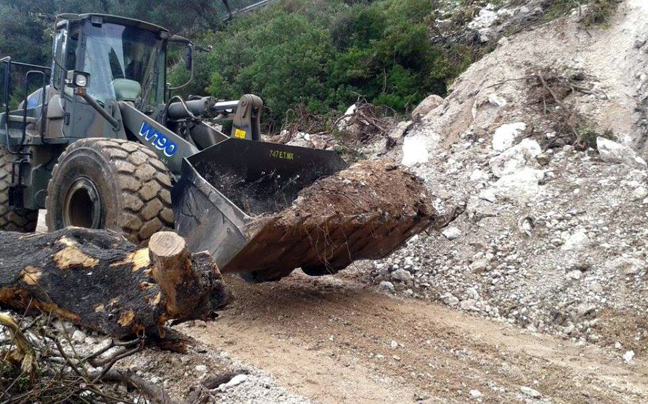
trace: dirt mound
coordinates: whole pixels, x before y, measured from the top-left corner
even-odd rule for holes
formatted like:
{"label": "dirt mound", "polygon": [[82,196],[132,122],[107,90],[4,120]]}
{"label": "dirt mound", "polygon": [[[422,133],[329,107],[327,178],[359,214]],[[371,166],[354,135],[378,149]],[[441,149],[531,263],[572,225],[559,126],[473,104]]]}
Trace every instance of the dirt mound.
{"label": "dirt mound", "polygon": [[326,178],[321,179],[302,191],[292,207],[286,213],[290,216],[302,217],[306,216],[325,217],[332,214],[343,215],[376,214],[393,217],[410,216],[429,216],[433,214],[431,207],[431,199],[421,180],[402,166],[390,161],[363,161],[352,166],[348,169]]}

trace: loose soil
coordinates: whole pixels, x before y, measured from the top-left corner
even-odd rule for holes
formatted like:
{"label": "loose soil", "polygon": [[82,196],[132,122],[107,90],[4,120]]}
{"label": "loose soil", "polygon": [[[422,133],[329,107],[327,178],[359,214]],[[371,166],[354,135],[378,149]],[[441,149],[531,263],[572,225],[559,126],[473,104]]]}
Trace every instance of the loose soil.
{"label": "loose soil", "polygon": [[355,164],[348,169],[331,176],[318,180],[311,186],[302,191],[292,207],[284,214],[288,215],[305,216],[309,215],[327,217],[333,214],[343,215],[378,214],[394,217],[419,215],[426,216],[432,214],[430,197],[422,181],[404,167],[389,161],[364,161]]}
{"label": "loose soil", "polygon": [[273,375],[281,385],[294,393],[320,403],[433,402],[481,402],[495,403],[532,400],[520,390],[529,386],[542,394],[541,402],[576,403],[639,403],[648,400],[648,364],[643,358],[626,365],[616,352],[590,346],[582,346],[544,335],[530,333],[501,322],[495,322],[456,312],[439,305],[395,298],[377,293],[341,273],[335,277],[312,278],[296,273],[279,283],[249,285],[233,277],[226,280],[238,299],[213,323],[197,323],[181,326],[180,330],[212,346]]}

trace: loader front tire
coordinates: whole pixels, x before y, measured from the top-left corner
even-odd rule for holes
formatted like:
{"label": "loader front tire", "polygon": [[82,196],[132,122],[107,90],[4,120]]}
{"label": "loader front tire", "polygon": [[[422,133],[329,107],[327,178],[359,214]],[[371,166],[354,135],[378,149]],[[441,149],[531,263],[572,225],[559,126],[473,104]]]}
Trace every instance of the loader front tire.
{"label": "loader front tire", "polygon": [[139,143],[116,139],[90,138],[80,140],[70,145],[60,157],[52,172],[46,203],[47,213],[46,220],[49,231],[58,230],[68,226],[113,230],[124,234],[126,238],[135,243],[145,242],[156,232],[173,227],[173,214],[171,206],[171,180],[167,169],[152,151]]}
{"label": "loader front tire", "polygon": [[38,210],[34,210],[22,208],[12,208],[9,204],[9,188],[12,182],[12,167],[14,158],[4,146],[0,146],[0,230],[4,231],[27,232],[34,232],[38,221]]}

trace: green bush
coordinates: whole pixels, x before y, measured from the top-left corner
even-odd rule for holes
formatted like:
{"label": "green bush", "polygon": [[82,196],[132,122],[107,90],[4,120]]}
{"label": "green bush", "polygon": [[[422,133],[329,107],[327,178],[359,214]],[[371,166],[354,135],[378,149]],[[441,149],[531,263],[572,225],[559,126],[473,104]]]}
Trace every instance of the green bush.
{"label": "green bush", "polygon": [[[307,112],[319,114],[344,109],[361,97],[380,106],[386,106],[404,114],[431,93],[445,95],[449,82],[462,72],[474,58],[469,50],[457,47],[443,48],[432,43],[428,24],[437,4],[436,0],[379,0],[375,1],[325,0],[284,0],[255,13],[239,17],[223,30],[205,33],[196,42],[214,47],[213,52],[196,60],[195,82],[184,91],[193,94],[206,91],[220,98],[236,98],[245,93],[256,93],[263,98],[268,108],[267,118],[279,122],[285,119],[286,111],[302,106],[306,107]],[[179,67],[169,75],[173,82],[183,77]]]}

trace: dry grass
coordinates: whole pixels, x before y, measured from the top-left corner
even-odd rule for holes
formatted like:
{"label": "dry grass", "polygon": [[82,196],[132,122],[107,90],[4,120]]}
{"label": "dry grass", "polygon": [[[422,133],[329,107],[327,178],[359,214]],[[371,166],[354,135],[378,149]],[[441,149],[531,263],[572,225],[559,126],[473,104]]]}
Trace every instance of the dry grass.
{"label": "dry grass", "polygon": [[601,131],[588,122],[569,101],[568,97],[577,93],[591,95],[595,93],[594,86],[590,84],[589,79],[583,72],[567,72],[552,68],[535,68],[528,73],[527,80],[531,89],[528,96],[528,103],[540,107],[542,112],[551,122],[556,135],[546,147],[551,148],[566,144],[573,145],[580,150],[591,148],[596,149],[596,139],[601,136],[615,141],[614,133],[610,129]]}
{"label": "dry grass", "polygon": [[[164,402],[168,397],[163,391],[138,377],[122,371],[114,370],[114,366],[118,361],[143,349],[145,342],[142,338],[124,342],[114,341],[90,354],[83,356],[75,349],[70,336],[65,328],[61,331],[56,331],[51,317],[42,315],[33,319],[24,316],[18,319],[4,312],[0,317],[0,324],[9,330],[9,339],[0,340],[0,402],[9,404],[46,403],[132,403],[136,399],[139,403],[152,402]],[[135,388],[135,393],[125,394],[116,388],[115,382],[123,383]]]}
{"label": "dry grass", "polygon": [[545,10],[545,19],[550,20],[569,14],[574,10],[578,10],[581,23],[589,27],[599,25],[607,25],[617,10],[620,0],[546,0],[544,4]]}

